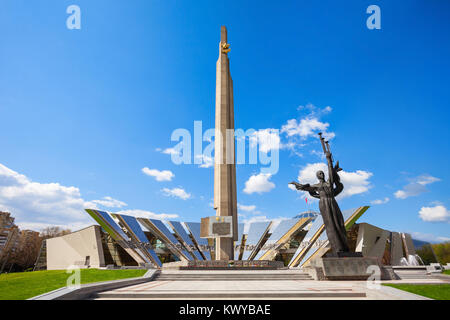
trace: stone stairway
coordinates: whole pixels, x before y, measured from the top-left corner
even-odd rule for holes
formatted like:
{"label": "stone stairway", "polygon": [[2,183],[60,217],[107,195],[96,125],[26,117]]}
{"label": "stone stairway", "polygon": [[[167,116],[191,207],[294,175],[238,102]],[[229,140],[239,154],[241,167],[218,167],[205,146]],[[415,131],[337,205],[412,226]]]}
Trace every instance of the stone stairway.
{"label": "stone stairway", "polygon": [[249,272],[235,271],[221,272],[189,271],[177,272],[163,271],[154,278],[155,281],[248,281],[293,280],[314,280],[308,273],[302,272],[285,270],[287,271],[262,271],[264,272],[256,271]]}
{"label": "stone stairway", "polygon": [[207,300],[212,299],[222,300],[247,299],[350,299],[366,298],[366,292],[348,283],[320,281],[315,281],[306,273],[300,270],[282,270],[240,271],[236,270],[230,271],[196,271],[162,270],[159,275],[155,276],[152,281],[141,284],[103,292],[96,293],[92,298],[97,299],[137,299],[141,300],[152,299],[161,299]]}
{"label": "stone stairway", "polygon": [[432,278],[427,272],[426,267],[418,266],[396,266],[392,267],[395,273],[399,278],[401,280],[419,280],[423,279],[424,280]]}

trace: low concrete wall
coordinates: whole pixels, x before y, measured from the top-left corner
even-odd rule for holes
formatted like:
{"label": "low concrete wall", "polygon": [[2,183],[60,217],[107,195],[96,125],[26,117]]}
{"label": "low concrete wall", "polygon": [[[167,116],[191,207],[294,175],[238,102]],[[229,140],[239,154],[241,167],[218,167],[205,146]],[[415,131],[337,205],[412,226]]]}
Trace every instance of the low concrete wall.
{"label": "low concrete wall", "polygon": [[47,244],[47,270],[63,270],[72,265],[76,265],[81,267],[85,266],[87,257],[89,257],[87,266],[93,267],[94,268],[103,267],[105,264],[103,249],[100,236],[100,227],[95,225],[64,236],[48,239],[46,240]]}

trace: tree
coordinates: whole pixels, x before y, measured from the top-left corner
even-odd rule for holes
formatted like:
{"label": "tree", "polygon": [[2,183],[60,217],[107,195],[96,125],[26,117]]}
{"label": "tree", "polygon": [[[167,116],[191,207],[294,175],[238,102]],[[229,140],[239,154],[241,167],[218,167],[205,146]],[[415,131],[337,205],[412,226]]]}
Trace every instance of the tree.
{"label": "tree", "polygon": [[52,227],[47,227],[41,230],[41,236],[44,240],[69,234],[72,232],[70,229],[64,229],[60,227],[56,226],[50,226]]}
{"label": "tree", "polygon": [[419,255],[425,265],[428,265],[432,263],[436,263],[437,262],[436,259],[434,251],[433,253],[432,245],[430,244],[426,244],[420,247],[421,248],[416,249],[416,254]]}
{"label": "tree", "polygon": [[439,262],[444,265],[448,263],[450,263],[450,241],[449,241],[447,242],[446,242],[438,244],[433,244],[432,246],[437,257]]}
{"label": "tree", "polygon": [[40,236],[38,232],[28,230],[20,231],[17,245],[11,257],[10,263],[13,263],[17,269],[24,270],[33,267],[39,253],[41,245],[43,240]]}

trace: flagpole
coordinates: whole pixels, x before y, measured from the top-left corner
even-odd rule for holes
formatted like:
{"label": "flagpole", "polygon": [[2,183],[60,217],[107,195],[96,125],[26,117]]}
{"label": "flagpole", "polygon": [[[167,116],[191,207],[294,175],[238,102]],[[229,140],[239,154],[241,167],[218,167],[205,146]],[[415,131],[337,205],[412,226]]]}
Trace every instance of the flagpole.
{"label": "flagpole", "polygon": [[310,204],[308,203],[308,199],[306,196],[305,199],[307,207],[307,212],[310,212]]}

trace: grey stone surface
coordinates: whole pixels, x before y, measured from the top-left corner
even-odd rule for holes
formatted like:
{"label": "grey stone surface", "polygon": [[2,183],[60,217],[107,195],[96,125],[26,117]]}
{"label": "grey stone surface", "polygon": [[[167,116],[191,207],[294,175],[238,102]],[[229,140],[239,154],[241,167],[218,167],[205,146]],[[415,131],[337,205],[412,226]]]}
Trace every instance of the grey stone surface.
{"label": "grey stone surface", "polygon": [[391,245],[390,249],[391,261],[391,265],[396,266],[400,265],[400,262],[403,256],[402,240],[401,237],[400,233],[396,232],[392,232],[391,235]]}
{"label": "grey stone surface", "polygon": [[440,263],[431,263],[430,265],[426,266],[426,269],[428,274],[435,273],[442,273],[443,269]]}
{"label": "grey stone surface", "polygon": [[358,227],[358,232],[357,243],[355,251],[361,252],[363,256],[376,257],[380,259],[382,258],[384,253],[387,241],[390,235],[390,232],[366,223],[360,223]]}
{"label": "grey stone surface", "polygon": [[319,280],[327,279],[328,280],[365,280],[373,273],[367,270],[371,266],[376,266],[380,267],[378,260],[376,258],[368,257],[359,257],[353,258],[351,257],[345,258],[326,257],[324,258],[315,259],[311,264],[311,268],[316,268],[318,273],[323,273],[324,278]]}
{"label": "grey stone surface", "polygon": [[221,30],[221,40],[219,44],[219,56],[216,67],[216,105],[215,134],[215,154],[214,177],[214,206],[217,216],[233,216],[233,238],[226,238],[224,237],[216,239],[216,260],[229,260],[234,258],[234,241],[238,240],[236,181],[234,123],[233,82],[231,78],[229,61],[228,57],[229,47],[226,28],[222,25]]}
{"label": "grey stone surface", "polygon": [[206,300],[214,299],[227,300],[239,299],[272,300],[282,300],[293,299],[297,300],[318,299],[334,299],[404,300],[430,300],[424,297],[381,285],[383,283],[418,283],[435,284],[446,283],[441,280],[431,278],[419,281],[413,280],[382,281],[375,285],[366,281],[315,281],[305,276],[305,271],[298,269],[290,269],[288,270],[266,271],[267,270],[253,271],[195,271],[163,270],[160,275],[154,281],[108,291],[97,294],[96,299],[163,299]]}
{"label": "grey stone surface", "polygon": [[413,255],[413,257],[416,253],[414,245],[412,239],[411,235],[407,233],[401,233],[403,244],[405,251],[405,256],[408,257],[409,255]]}

